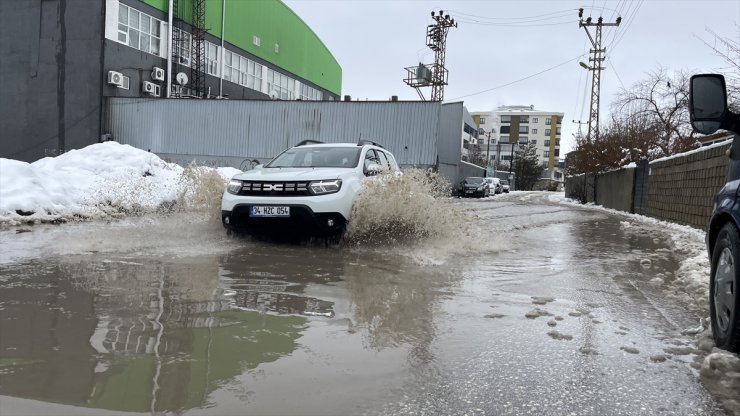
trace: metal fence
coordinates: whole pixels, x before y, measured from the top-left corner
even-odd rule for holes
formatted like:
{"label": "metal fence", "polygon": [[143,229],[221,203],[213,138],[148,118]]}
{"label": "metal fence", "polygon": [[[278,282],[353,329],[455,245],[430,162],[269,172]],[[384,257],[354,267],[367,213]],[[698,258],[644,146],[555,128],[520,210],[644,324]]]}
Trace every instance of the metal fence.
{"label": "metal fence", "polygon": [[457,106],[462,107],[462,103],[442,104],[435,102],[349,102],[210,100],[116,98],[107,100],[106,125],[112,139],[180,161],[196,159],[212,164],[226,163],[237,168],[246,160],[269,160],[283,150],[303,140],[310,139],[332,142],[355,142],[361,139],[373,140],[388,148],[402,166],[435,166],[439,158],[446,161],[460,160],[459,149],[461,122],[456,111],[441,111],[442,107]]}

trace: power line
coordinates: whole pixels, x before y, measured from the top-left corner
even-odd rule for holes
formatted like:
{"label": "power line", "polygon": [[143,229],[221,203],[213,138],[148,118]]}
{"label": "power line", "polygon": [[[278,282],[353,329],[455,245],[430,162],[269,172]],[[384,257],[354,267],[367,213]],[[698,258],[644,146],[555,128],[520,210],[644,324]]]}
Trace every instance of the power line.
{"label": "power line", "polygon": [[534,24],[524,23],[520,24],[516,23],[490,23],[470,21],[461,20],[465,18],[455,17],[459,22],[472,25],[488,26],[501,27],[532,27],[547,26],[566,25],[570,25],[574,23],[573,20],[551,23],[542,23]]}
{"label": "power line", "polygon": [[550,71],[580,58],[584,55],[582,54],[575,57],[541,71],[522,78],[517,80],[506,83],[495,87],[469,94],[456,97],[449,100],[451,101],[456,100],[480,94],[509,86],[516,83],[526,80]]}
{"label": "power line", "polygon": [[578,9],[564,9],[564,10],[547,13],[533,16],[517,17],[488,17],[477,15],[460,12],[461,11],[452,10],[448,11],[452,14],[459,16],[465,16],[471,18],[475,18],[485,20],[526,20],[549,16],[560,15],[565,16]]}
{"label": "power line", "polygon": [[628,17],[626,17],[628,20],[625,28],[619,34],[615,36],[614,41],[609,46],[612,52],[618,45],[624,37],[634,21],[637,13],[644,2],[644,0],[639,0],[636,5],[632,12],[632,14]]}

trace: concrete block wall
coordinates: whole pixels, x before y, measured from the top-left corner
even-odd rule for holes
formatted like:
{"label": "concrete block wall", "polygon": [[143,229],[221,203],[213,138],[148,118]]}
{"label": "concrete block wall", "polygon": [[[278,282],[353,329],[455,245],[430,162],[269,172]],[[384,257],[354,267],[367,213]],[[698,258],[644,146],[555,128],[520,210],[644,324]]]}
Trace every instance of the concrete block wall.
{"label": "concrete block wall", "polygon": [[635,168],[625,168],[598,175],[596,179],[596,189],[595,196],[597,204],[609,208],[633,213]]}
{"label": "concrete block wall", "polygon": [[665,160],[651,162],[650,167],[646,215],[663,220],[684,224],[703,229],[707,226],[713,203],[713,196],[724,186],[729,159],[726,153],[731,145],[727,144],[722,146],[714,147]]}

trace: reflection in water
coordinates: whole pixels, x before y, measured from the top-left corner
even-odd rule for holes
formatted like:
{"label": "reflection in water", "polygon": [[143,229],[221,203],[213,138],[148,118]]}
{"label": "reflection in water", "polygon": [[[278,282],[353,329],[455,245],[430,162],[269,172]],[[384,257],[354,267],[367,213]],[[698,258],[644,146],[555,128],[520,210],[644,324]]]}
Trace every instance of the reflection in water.
{"label": "reflection in water", "polygon": [[218,263],[212,259],[199,258],[179,263],[138,263],[127,261],[90,261],[76,262],[71,258],[60,264],[49,266],[30,264],[8,268],[4,273],[4,284],[0,294],[2,312],[0,346],[0,394],[104,409],[142,412],[176,411],[209,406],[208,394],[243,372],[292,352],[305,324],[305,318],[290,316],[267,316],[254,312],[229,309],[218,285]]}

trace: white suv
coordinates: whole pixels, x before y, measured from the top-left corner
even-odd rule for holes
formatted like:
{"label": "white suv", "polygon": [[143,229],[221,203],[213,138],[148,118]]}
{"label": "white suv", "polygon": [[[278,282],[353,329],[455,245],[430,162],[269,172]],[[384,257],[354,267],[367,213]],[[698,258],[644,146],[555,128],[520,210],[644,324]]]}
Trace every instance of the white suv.
{"label": "white suv", "polygon": [[328,143],[306,140],[280,154],[267,164],[234,176],[229,183],[222,199],[222,223],[228,230],[242,230],[251,232],[329,236],[342,233],[349,219],[354,200],[365,179],[385,170],[400,171],[393,155],[377,143],[362,140],[358,143]]}

